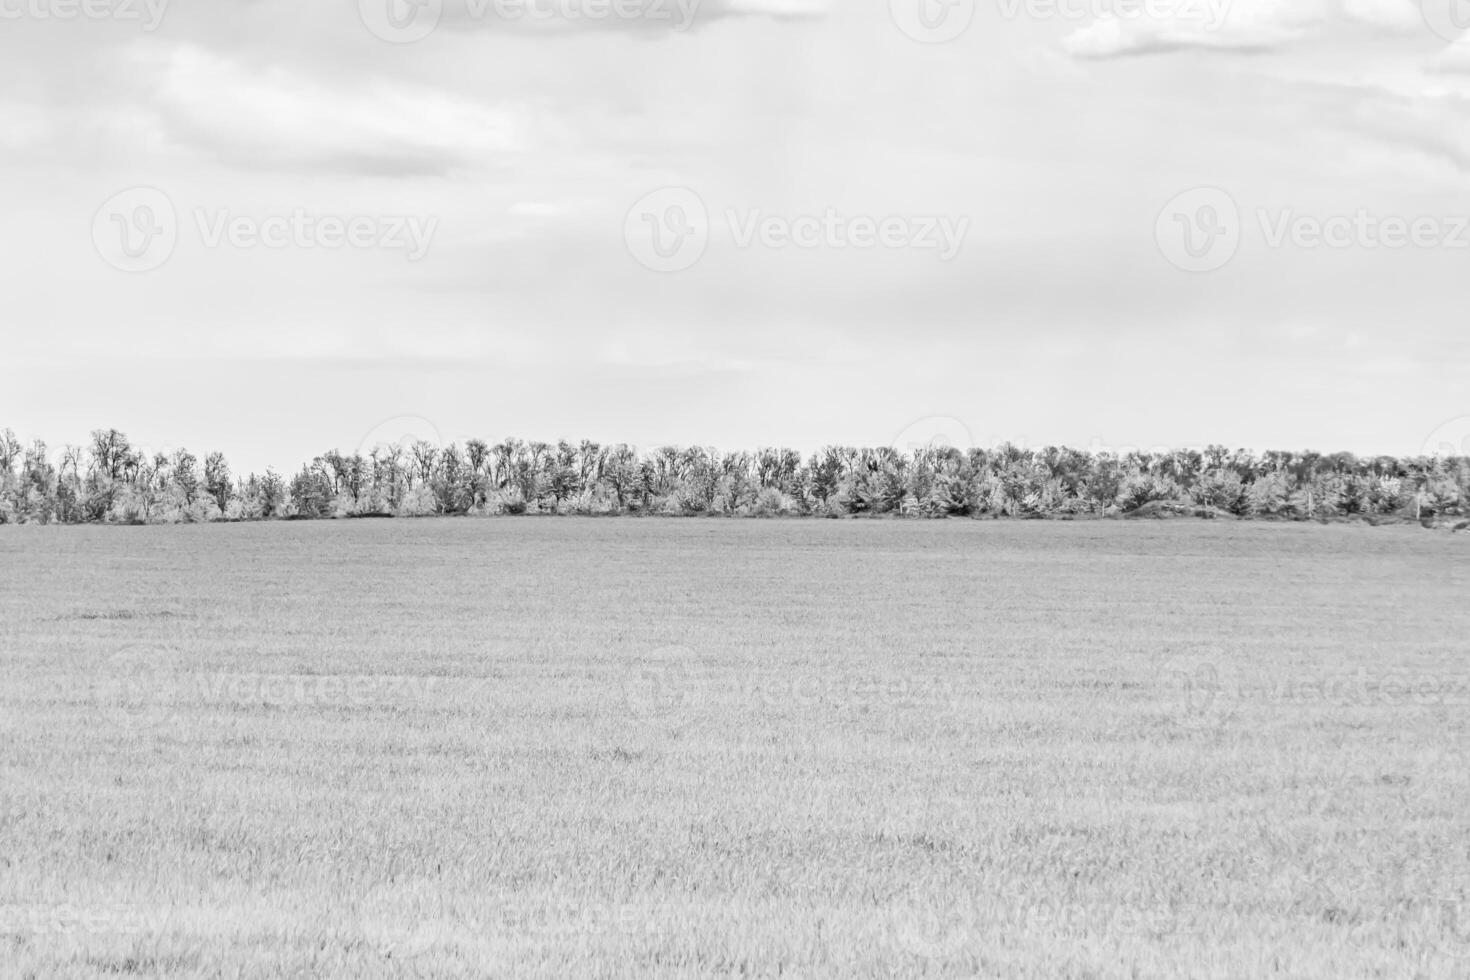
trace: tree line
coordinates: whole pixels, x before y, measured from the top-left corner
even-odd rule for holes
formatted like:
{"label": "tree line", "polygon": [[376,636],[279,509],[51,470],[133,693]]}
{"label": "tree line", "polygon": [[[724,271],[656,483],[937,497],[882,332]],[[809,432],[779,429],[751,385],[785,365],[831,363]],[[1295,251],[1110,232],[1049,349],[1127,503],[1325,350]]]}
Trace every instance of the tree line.
{"label": "tree line", "polygon": [[1026,449],[1007,444],[987,449],[928,445],[911,449],[828,447],[808,456],[787,448],[725,453],[710,448],[667,446],[643,453],[626,444],[471,440],[442,447],[422,441],[376,447],[366,454],[329,451],[287,478],[273,472],[235,476],[222,453],[147,453],[115,429],[93,431],[88,446],[68,446],[53,454],[40,439],[26,445],[8,429],[0,430],[0,523],[161,523],[389,516],[530,514],[637,515],[1002,517],[1051,518],[1168,513],[1279,519],[1384,518],[1455,524],[1470,513],[1470,457],[1357,457],[1350,453],[1252,452],[1221,447],[1163,452],[1091,453],[1060,447]]}

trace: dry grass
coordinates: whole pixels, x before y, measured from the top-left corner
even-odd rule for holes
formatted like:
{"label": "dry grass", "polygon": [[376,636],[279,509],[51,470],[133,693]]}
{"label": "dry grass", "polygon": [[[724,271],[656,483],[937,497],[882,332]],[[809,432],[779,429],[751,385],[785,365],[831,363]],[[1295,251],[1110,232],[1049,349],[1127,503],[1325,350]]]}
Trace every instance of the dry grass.
{"label": "dry grass", "polygon": [[1414,529],[1223,524],[608,521],[570,520],[378,522],[155,528],[3,528],[0,552],[0,977],[768,976],[1249,977],[1462,977],[1470,973],[1468,541]]}

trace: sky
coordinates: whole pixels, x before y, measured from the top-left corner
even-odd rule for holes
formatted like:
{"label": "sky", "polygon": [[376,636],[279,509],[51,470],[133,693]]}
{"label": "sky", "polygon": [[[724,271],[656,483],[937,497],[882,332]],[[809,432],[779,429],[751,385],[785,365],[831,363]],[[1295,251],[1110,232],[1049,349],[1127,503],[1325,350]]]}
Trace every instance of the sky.
{"label": "sky", "polygon": [[1470,182],[1470,1],[1382,0],[256,0],[0,0],[0,426],[58,447],[114,426],[151,450],[224,451],[237,470],[292,470],[329,448],[352,451],[409,434],[445,442],[473,437],[752,447],[1010,442],[1101,449],[1205,446],[1415,454],[1443,446],[1470,453]]}

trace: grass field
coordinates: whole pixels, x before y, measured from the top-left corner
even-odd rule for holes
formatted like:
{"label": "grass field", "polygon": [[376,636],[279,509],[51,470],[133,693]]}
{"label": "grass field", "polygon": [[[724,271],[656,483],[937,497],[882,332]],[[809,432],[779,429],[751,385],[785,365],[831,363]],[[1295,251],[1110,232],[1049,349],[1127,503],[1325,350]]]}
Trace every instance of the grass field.
{"label": "grass field", "polygon": [[114,528],[0,528],[0,977],[985,976],[1052,978],[1463,977],[1470,969],[1470,539],[1407,528],[1190,522],[950,522],[505,519]]}

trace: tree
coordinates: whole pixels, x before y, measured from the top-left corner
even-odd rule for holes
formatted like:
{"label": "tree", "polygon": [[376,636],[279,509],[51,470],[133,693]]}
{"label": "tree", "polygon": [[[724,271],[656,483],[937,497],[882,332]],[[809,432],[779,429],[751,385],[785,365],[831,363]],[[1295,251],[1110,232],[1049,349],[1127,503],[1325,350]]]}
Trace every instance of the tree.
{"label": "tree", "polygon": [[421,484],[426,486],[430,485],[434,472],[438,451],[436,447],[424,440],[417,440],[410,448],[411,457]]}
{"label": "tree", "polygon": [[823,506],[837,494],[845,468],[843,463],[842,450],[836,447],[827,447],[813,455],[809,464],[811,476],[811,492],[814,499]]}
{"label": "tree", "polygon": [[281,477],[269,468],[259,482],[258,497],[260,503],[262,516],[266,518],[276,517],[280,514],[285,497],[285,487]]}
{"label": "tree", "polygon": [[232,490],[230,469],[223,454],[217,451],[208,454],[205,461],[204,476],[204,489],[214,500],[222,515],[225,512],[231,497]]}
{"label": "tree", "polygon": [[197,458],[185,449],[177,450],[169,464],[173,483],[181,495],[186,505],[192,505],[199,493],[199,479],[197,469]]}
{"label": "tree", "polygon": [[576,449],[564,440],[559,442],[554,451],[547,454],[546,464],[548,471],[547,488],[553,499],[553,512],[559,513],[563,501],[579,492],[581,483]]}
{"label": "tree", "polygon": [[12,475],[15,463],[22,455],[22,444],[11,429],[0,430],[0,485],[3,485],[3,478]]}
{"label": "tree", "polygon": [[368,458],[329,450],[285,482],[272,471],[235,482],[222,453],[209,453],[202,466],[188,450],[148,454],[115,429],[92,431],[87,451],[68,446],[56,457],[40,439],[26,445],[6,428],[0,431],[0,521],[142,521],[221,514],[262,520],[285,515],[324,516],[344,508],[459,514],[497,504],[507,512],[522,513],[531,505],[561,511],[683,509],[688,512],[768,515],[800,512],[947,515],[1063,516],[1135,508],[1151,501],[1188,501],[1238,514],[1307,518],[1344,514],[1409,513],[1428,517],[1463,514],[1470,506],[1470,457],[1393,458],[1273,450],[1257,454],[1220,445],[1194,450],[1092,454],[1054,445],[1032,451],[1009,443],[989,450],[922,446],[907,454],[892,448],[826,447],[806,459],[793,450],[769,448],[731,454],[700,446],[664,446],[645,454],[626,444],[523,442],[513,438],[492,446],[479,439],[441,449],[427,442],[376,448]]}
{"label": "tree", "polygon": [[123,478],[126,468],[135,463],[131,446],[126,436],[115,429],[95,430],[91,433],[91,453],[94,465],[100,474],[115,482]]}
{"label": "tree", "polygon": [[626,444],[620,444],[608,450],[601,466],[601,481],[613,494],[617,511],[621,513],[627,509],[632,495],[636,492],[639,482],[639,464],[636,451]]}
{"label": "tree", "polygon": [[289,494],[293,508],[298,516],[313,518],[323,518],[332,514],[335,493],[323,466],[306,466],[290,481]]}

